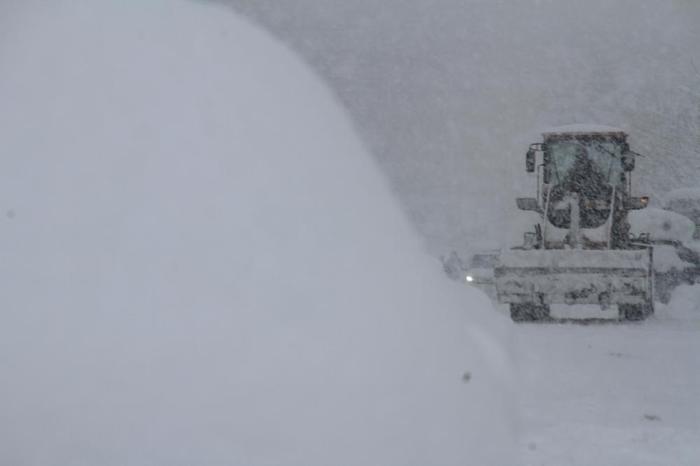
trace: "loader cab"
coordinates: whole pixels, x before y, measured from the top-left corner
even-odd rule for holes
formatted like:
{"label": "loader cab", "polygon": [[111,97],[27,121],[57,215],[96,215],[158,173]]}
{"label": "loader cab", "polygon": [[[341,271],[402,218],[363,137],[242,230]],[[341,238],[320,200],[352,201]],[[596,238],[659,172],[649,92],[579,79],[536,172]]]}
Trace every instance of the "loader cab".
{"label": "loader cab", "polygon": [[526,155],[526,172],[537,172],[537,197],[518,199],[518,207],[523,210],[537,211],[543,218],[541,234],[536,234],[536,244],[546,248],[576,247],[597,248],[621,247],[628,237],[627,211],[645,207],[646,198],[631,198],[631,174],[637,154],[630,151],[625,131],[610,127],[573,125],[554,129],[544,132],[542,143],[532,144]]}
{"label": "loader cab", "polygon": [[624,189],[626,185],[627,173],[634,167],[627,161],[635,159],[627,156],[628,151],[625,133],[598,134],[594,133],[586,134],[569,133],[545,135],[543,147],[543,165],[544,169],[543,180],[544,184],[568,184],[573,189],[577,191],[589,185],[606,185]]}
{"label": "loader cab", "polygon": [[635,166],[636,154],[630,151],[627,141],[627,135],[623,130],[611,127],[599,126],[571,125],[551,129],[543,133],[543,142],[531,144],[526,155],[526,171],[530,173],[537,172],[537,199],[521,199],[520,203],[525,206],[524,210],[543,210],[546,195],[542,185],[548,186],[567,182],[574,190],[579,191],[587,185],[603,185],[611,186],[629,196],[631,192],[631,173]]}

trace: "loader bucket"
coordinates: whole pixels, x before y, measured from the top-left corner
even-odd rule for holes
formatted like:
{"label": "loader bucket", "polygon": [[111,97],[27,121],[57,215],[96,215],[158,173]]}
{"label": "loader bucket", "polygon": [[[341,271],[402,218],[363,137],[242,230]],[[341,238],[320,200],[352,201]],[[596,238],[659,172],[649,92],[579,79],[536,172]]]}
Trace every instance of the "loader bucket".
{"label": "loader bucket", "polygon": [[599,304],[604,307],[610,304],[644,305],[652,302],[652,288],[653,274],[651,248],[629,250],[514,250],[504,251],[494,271],[494,277],[499,301],[505,303],[531,303],[540,305],[557,304]]}

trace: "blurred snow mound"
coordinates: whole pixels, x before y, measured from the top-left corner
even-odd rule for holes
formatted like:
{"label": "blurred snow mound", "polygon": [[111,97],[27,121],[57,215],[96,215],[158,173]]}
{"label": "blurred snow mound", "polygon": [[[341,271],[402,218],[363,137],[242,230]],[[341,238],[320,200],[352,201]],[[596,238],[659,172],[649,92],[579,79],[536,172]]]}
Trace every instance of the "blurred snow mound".
{"label": "blurred snow mound", "polygon": [[692,241],[695,226],[693,222],[685,216],[669,211],[657,208],[648,207],[646,209],[630,212],[629,217],[632,232],[636,235],[643,233],[649,233],[652,238],[656,240],[663,240],[678,241],[685,243]]}
{"label": "blurred snow mound", "polygon": [[694,239],[700,240],[700,188],[680,188],[669,193],[666,197],[666,201],[665,208],[672,211],[688,217],[695,225]]}
{"label": "blurred snow mound", "polygon": [[100,0],[9,0],[0,5],[5,30],[0,55],[0,136],[4,146],[0,185],[2,224],[0,231],[0,294],[4,298],[0,325],[3,421],[0,425],[0,463],[34,465],[384,465],[511,465],[507,394],[509,365],[502,343],[504,324],[483,294],[445,281],[438,264],[420,252],[420,245],[344,115],[325,87],[280,45],[222,9],[183,1],[116,2]]}

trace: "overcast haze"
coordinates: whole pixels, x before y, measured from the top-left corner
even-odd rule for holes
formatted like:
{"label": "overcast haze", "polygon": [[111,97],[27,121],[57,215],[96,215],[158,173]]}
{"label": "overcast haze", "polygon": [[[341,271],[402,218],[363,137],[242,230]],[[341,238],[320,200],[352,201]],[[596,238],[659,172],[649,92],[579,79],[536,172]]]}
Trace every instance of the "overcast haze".
{"label": "overcast haze", "polygon": [[529,218],[515,212],[513,197],[534,194],[534,180],[525,176],[523,159],[527,143],[537,141],[541,128],[571,123],[601,123],[628,129],[634,149],[650,157],[639,162],[639,191],[657,202],[671,189],[696,185],[700,164],[700,3],[688,0],[662,2],[647,0],[546,1],[440,0],[373,1],[301,0],[286,2],[259,0],[218,0],[253,18],[298,51],[331,85],[350,112],[366,143],[382,166],[433,254],[513,244]]}

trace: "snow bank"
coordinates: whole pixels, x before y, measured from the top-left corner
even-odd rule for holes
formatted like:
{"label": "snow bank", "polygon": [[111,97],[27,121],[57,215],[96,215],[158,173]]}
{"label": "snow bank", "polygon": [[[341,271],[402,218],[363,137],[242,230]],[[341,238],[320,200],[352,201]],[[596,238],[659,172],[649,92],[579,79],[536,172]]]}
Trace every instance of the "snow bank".
{"label": "snow bank", "polygon": [[46,465],[421,465],[510,465],[506,392],[508,365],[501,343],[502,322],[481,293],[452,284],[442,277],[439,265],[424,255],[375,167],[326,89],[287,50],[222,9],[180,1],[153,0],[145,2],[5,0],[1,5],[0,139],[4,142],[0,181],[0,284],[1,464]]}
{"label": "snow bank", "polygon": [[689,243],[692,239],[694,233],[695,227],[694,223],[686,217],[677,213],[661,209],[648,207],[642,210],[634,211],[630,212],[629,217],[632,232],[636,235],[644,233],[649,233],[652,238],[656,240],[662,240],[679,241],[683,243]]}

